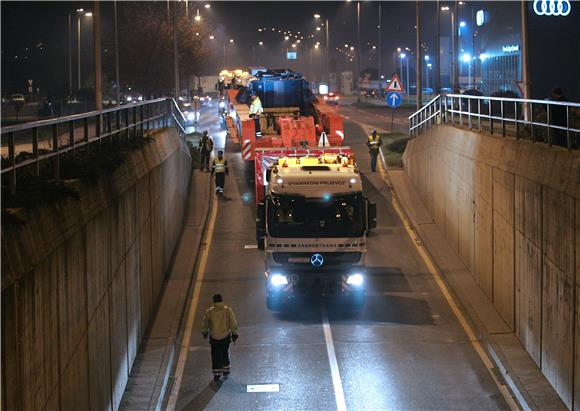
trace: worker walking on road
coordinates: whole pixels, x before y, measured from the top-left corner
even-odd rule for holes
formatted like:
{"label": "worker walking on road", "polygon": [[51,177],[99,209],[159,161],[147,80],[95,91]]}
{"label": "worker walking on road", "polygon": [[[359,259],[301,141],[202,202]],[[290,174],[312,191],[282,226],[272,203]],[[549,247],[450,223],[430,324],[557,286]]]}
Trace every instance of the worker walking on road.
{"label": "worker walking on road", "polygon": [[374,173],[376,170],[377,159],[382,142],[381,137],[377,135],[377,130],[373,129],[368,137],[367,146],[368,146],[371,159],[371,169]]}
{"label": "worker walking on road", "polygon": [[212,138],[208,135],[208,131],[206,129],[203,134],[199,144],[200,148],[201,160],[201,170],[203,171],[204,167],[209,173],[209,162],[214,145]]}
{"label": "worker walking on road", "polygon": [[213,297],[213,306],[206,310],[202,323],[202,334],[205,339],[209,336],[211,348],[212,371],[214,381],[218,382],[221,376],[227,377],[230,373],[229,345],[233,340],[234,344],[238,338],[238,326],[232,309],[224,304],[221,294],[215,294]]}
{"label": "worker walking on road", "polygon": [[212,170],[212,175],[216,174],[215,175],[216,194],[223,194],[225,186],[225,177],[229,172],[227,161],[223,155],[223,151],[220,150],[217,157],[213,159]]}
{"label": "worker walking on road", "polygon": [[263,112],[263,109],[261,101],[256,92],[253,89],[250,93],[250,108],[249,117],[254,119],[255,127],[255,132],[256,138],[261,138],[262,136],[260,123],[259,119]]}

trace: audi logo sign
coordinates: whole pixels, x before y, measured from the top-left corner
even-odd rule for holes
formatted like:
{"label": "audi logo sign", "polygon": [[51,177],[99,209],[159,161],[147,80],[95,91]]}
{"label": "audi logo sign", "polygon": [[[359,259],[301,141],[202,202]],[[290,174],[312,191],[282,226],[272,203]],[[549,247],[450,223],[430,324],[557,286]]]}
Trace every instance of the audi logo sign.
{"label": "audi logo sign", "polygon": [[571,4],[569,0],[534,0],[533,7],[534,11],[537,15],[544,16],[566,16],[570,13],[571,9]]}

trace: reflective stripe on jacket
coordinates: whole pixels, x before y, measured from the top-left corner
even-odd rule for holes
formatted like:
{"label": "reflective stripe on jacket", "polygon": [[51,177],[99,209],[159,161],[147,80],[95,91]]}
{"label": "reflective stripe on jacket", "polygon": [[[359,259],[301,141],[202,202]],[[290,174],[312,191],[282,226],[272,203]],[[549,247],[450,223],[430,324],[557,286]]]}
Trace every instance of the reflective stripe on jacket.
{"label": "reflective stripe on jacket", "polygon": [[263,113],[263,109],[261,101],[259,97],[257,97],[251,102],[249,114],[251,115],[255,114],[260,115]]}
{"label": "reflective stripe on jacket", "polygon": [[225,306],[223,302],[217,302],[219,303],[214,303],[212,307],[206,310],[205,314],[202,321],[202,334],[208,334],[214,339],[220,340],[232,335],[238,335],[238,328],[234,313],[230,307]]}
{"label": "reflective stripe on jacket", "polygon": [[381,138],[381,137],[377,135],[378,136],[369,135],[368,137],[367,146],[372,150],[379,150],[381,143],[382,143]]}
{"label": "reflective stripe on jacket", "polygon": [[213,171],[216,173],[225,173],[228,167],[226,159],[223,156],[221,160],[220,159],[216,157],[213,161]]}

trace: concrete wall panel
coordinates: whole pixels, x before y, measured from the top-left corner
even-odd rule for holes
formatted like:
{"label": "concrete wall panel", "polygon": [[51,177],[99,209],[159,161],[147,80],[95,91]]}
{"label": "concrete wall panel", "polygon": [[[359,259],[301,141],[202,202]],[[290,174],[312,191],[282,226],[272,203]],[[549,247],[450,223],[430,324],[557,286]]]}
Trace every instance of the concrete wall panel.
{"label": "concrete wall panel", "polygon": [[129,373],[128,359],[127,318],[127,296],[125,267],[123,263],[119,268],[117,272],[114,276],[109,294],[110,302],[110,337],[111,355],[112,397],[113,409],[118,409],[126,384]]}
{"label": "concrete wall panel", "polygon": [[572,407],[572,383],[573,361],[573,307],[572,303],[573,291],[570,278],[549,260],[544,258],[543,302],[542,343],[542,371],[568,407]]}
{"label": "concrete wall panel", "polygon": [[87,289],[86,280],[85,239],[81,232],[65,243],[65,258],[59,260],[59,265],[63,265],[64,269],[60,273],[58,280],[59,302],[59,332],[60,366],[61,372],[66,369],[71,358],[87,331],[88,320],[87,311]]}
{"label": "concrete wall panel", "polygon": [[493,175],[493,240],[494,244],[493,253],[493,304],[509,326],[514,329],[514,280],[515,275],[514,242],[514,175],[494,168]]}
{"label": "concrete wall panel", "polygon": [[88,347],[87,335],[85,334],[73,352],[70,361],[60,377],[60,382],[61,410],[74,411],[89,409],[89,383],[88,376],[89,372],[88,355],[87,347]]}
{"label": "concrete wall panel", "polygon": [[136,356],[141,340],[142,331],[140,307],[141,306],[140,297],[140,292],[141,288],[140,284],[139,251],[139,241],[136,241],[129,250],[125,262],[126,266],[127,296],[127,331],[128,353],[128,364],[132,365]]}
{"label": "concrete wall panel", "polygon": [[[496,137],[441,125],[410,141],[403,157],[406,171],[439,227],[466,266],[471,268],[480,287],[492,299],[495,306],[568,406],[580,411],[580,292],[579,279],[580,253],[578,200],[580,196],[580,154],[557,148],[548,149],[545,145]],[[472,199],[473,226],[467,223]],[[473,245],[473,255],[469,253],[470,240]]]}
{"label": "concrete wall panel", "polygon": [[111,374],[110,359],[110,339],[109,326],[110,316],[110,310],[108,298],[104,298],[97,307],[89,323],[88,337],[91,342],[89,345],[89,367],[90,410],[112,410],[111,383]]}
{"label": "concrete wall panel", "polygon": [[119,237],[112,234],[108,227],[113,227],[117,233],[118,219],[111,220],[111,215],[116,214],[108,210],[102,213],[92,221],[87,222],[85,227],[86,233],[86,248],[87,270],[86,274],[87,282],[87,309],[90,314],[100,305],[110,285],[111,259],[110,257],[113,247],[108,246],[112,243],[111,237]]}
{"label": "concrete wall panel", "polygon": [[[162,287],[167,265],[180,232],[191,168],[191,158],[180,148],[181,142],[174,131],[159,134],[139,152],[131,152],[126,162],[110,176],[103,176],[96,186],[79,185],[81,199],[26,211],[26,225],[2,227],[2,409],[67,409],[74,410],[97,409],[118,409],[130,370],[143,334],[152,316],[154,303]],[[172,217],[163,220],[163,213]]]}

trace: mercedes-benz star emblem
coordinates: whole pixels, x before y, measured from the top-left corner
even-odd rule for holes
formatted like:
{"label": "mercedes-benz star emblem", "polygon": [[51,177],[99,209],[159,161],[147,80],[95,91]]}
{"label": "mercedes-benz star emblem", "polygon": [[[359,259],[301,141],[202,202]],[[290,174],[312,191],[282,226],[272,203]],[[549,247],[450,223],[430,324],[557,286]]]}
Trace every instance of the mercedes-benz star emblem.
{"label": "mercedes-benz star emblem", "polygon": [[323,265],[324,261],[324,257],[320,254],[317,253],[312,255],[310,260],[311,264],[315,267],[319,267]]}

